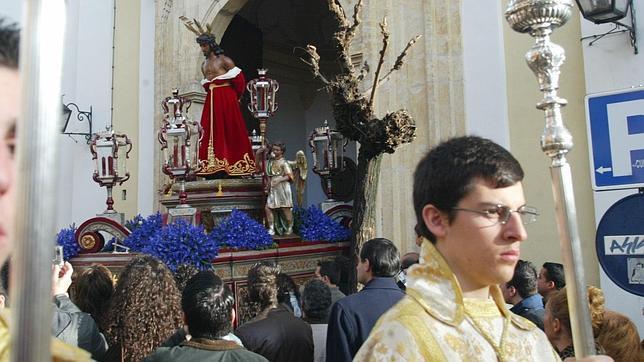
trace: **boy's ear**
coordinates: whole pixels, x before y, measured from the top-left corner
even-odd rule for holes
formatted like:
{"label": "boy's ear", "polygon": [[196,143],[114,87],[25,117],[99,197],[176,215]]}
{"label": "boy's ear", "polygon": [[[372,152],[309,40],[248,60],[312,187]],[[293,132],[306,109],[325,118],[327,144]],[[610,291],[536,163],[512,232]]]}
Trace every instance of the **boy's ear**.
{"label": "boy's ear", "polygon": [[439,239],[443,238],[447,234],[448,220],[445,214],[438,209],[432,204],[426,204],[422,211],[423,220],[428,230]]}

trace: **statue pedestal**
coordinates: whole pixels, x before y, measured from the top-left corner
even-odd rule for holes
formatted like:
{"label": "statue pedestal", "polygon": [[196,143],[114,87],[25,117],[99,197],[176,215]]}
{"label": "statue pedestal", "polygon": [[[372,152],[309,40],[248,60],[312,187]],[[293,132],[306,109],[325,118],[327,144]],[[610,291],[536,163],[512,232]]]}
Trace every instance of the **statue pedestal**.
{"label": "statue pedestal", "polygon": [[[263,210],[265,199],[261,179],[250,178],[246,179],[234,178],[236,179],[217,179],[186,182],[185,186],[188,194],[188,204],[197,210],[200,214],[201,222],[209,232],[221,220],[230,214],[234,208],[245,212],[251,217],[261,223],[263,222]],[[160,197],[160,203],[169,209],[176,207],[179,203],[179,185],[175,183],[171,189],[171,194],[165,194]]]}

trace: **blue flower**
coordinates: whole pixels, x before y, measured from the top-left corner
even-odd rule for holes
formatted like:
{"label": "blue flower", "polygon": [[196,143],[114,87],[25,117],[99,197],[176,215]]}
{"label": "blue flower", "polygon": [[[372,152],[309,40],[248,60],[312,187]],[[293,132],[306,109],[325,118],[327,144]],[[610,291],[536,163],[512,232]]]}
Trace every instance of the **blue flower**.
{"label": "blue flower", "polygon": [[156,235],[163,226],[162,216],[158,213],[152,215],[145,219],[138,215],[133,219],[125,223],[132,233],[124,239],[122,243],[134,252],[141,252],[143,248],[147,245],[150,239]]}
{"label": "blue flower", "polygon": [[163,261],[172,271],[176,271],[179,266],[183,264],[188,264],[193,265],[199,269],[204,270],[211,267],[211,261],[214,260],[218,253],[218,245],[210,238],[206,234],[203,226],[194,226],[182,220],[177,221],[162,228],[145,242],[147,243],[139,250],[143,253],[154,256]]}
{"label": "blue flower", "polygon": [[63,247],[63,254],[64,260],[68,260],[78,255],[81,249],[79,245],[76,240],[75,234],[77,229],[73,223],[69,228],[65,228],[61,229],[57,235],[57,244]]}
{"label": "blue flower", "polygon": [[302,240],[311,241],[327,241],[334,242],[348,240],[351,235],[351,231],[334,220],[324,213],[317,207],[311,206],[307,209],[300,209],[296,210],[296,214],[300,220],[299,225],[299,232]]}
{"label": "blue flower", "polygon": [[237,250],[257,250],[269,248],[273,245],[273,240],[264,227],[245,213],[237,209],[233,209],[230,215],[222,220],[217,227],[212,230],[209,236],[217,245],[230,247]]}

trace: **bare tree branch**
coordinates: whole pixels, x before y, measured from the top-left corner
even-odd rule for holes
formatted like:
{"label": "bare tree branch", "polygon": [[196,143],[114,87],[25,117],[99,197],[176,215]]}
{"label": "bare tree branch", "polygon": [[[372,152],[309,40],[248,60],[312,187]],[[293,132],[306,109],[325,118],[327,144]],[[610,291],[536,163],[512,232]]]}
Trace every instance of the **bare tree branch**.
{"label": "bare tree branch", "polygon": [[321,74],[319,65],[320,57],[315,46],[311,45],[307,45],[304,51],[309,55],[310,61],[306,61],[304,58],[300,58],[305,64],[309,65],[310,69],[314,76],[324,83],[327,87],[330,82]]}
{"label": "bare tree branch", "polygon": [[380,56],[379,60],[374,77],[374,81],[369,102],[369,109],[373,111],[373,105],[378,84],[378,79],[382,66],[384,62],[384,57],[389,44],[389,37],[390,35],[387,28],[386,16],[379,25],[381,29],[382,38],[383,44],[382,48],[380,51]]}
{"label": "bare tree branch", "polygon": [[378,82],[379,84],[386,80],[395,70],[400,70],[404,64],[403,58],[408,54],[408,52],[411,48],[423,35],[417,35],[408,42],[406,46],[397,58],[395,62],[393,67],[389,70],[387,74],[381,78]]}

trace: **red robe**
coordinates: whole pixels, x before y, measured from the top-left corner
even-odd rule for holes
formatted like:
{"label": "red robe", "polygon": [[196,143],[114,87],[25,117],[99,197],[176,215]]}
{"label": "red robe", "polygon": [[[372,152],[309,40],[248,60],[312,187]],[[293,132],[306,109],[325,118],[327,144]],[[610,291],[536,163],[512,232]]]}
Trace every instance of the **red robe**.
{"label": "red robe", "polygon": [[[199,157],[202,168],[198,175],[204,176],[220,172],[233,176],[250,175],[255,169],[255,162],[245,123],[240,110],[239,100],[245,88],[245,79],[240,69],[236,67],[210,81],[203,79],[202,84],[207,93],[201,120],[204,134],[199,151]],[[209,156],[209,146],[215,152]]]}

